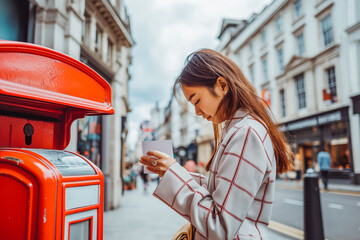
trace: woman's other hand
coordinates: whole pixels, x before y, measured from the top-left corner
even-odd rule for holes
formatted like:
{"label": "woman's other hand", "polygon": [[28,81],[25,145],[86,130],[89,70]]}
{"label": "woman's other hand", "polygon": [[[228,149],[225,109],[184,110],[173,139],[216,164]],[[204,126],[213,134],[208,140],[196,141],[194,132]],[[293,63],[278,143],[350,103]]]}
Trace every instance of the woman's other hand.
{"label": "woman's other hand", "polygon": [[147,152],[147,155],[143,155],[140,159],[140,163],[146,165],[148,170],[159,175],[161,177],[163,176],[170,166],[176,162],[176,160],[168,155],[159,151],[152,150],[154,151],[151,151]]}

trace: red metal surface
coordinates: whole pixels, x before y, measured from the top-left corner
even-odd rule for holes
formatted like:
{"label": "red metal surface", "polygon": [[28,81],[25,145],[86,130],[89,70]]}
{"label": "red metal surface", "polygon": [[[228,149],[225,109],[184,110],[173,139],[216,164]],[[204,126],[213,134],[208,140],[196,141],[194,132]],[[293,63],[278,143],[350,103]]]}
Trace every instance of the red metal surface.
{"label": "red metal surface", "polygon": [[[97,228],[97,240],[103,240],[103,211],[104,197],[103,193],[104,177],[101,171],[92,162],[81,156],[95,171],[95,175],[73,176],[62,176],[59,171],[50,161],[39,154],[32,152],[30,148],[63,149],[67,146],[70,140],[70,129],[73,121],[86,115],[112,114],[114,111],[111,105],[111,89],[108,83],[89,67],[70,57],[50,49],[32,44],[0,40],[0,194],[0,239],[52,240],[62,240],[68,238],[64,234],[66,216],[76,213],[96,209],[98,221]],[[88,186],[86,185],[100,184],[99,204],[69,210],[65,210],[65,187]],[[25,136],[24,126],[32,126],[31,136]]]}
{"label": "red metal surface", "polygon": [[37,185],[36,181],[32,176],[18,168],[10,166],[6,168],[0,168],[0,192],[7,197],[0,197],[0,239],[23,239],[30,240],[35,238],[35,225],[36,215]]}
{"label": "red metal surface", "polygon": [[[0,190],[6,191],[6,195],[0,195],[0,210],[6,209],[5,204],[11,204],[7,212],[1,212],[0,217],[0,239],[51,240],[49,239],[60,240],[68,237],[63,235],[65,226],[64,222],[67,215],[95,209],[97,210],[98,226],[92,226],[97,228],[97,240],[103,240],[103,231],[102,227],[103,219],[103,211],[104,197],[103,193],[104,179],[102,172],[91,162],[82,156],[78,155],[91,165],[95,171],[95,175],[75,176],[62,176],[56,167],[49,161],[40,155],[33,152],[29,149],[6,149],[0,149]],[[94,205],[69,210],[65,210],[65,191],[66,187],[72,187],[94,185],[100,185],[100,189],[99,203]],[[7,216],[17,215],[16,225],[9,223],[12,227],[12,230],[18,229],[17,235],[31,233],[30,237],[25,238],[21,237],[17,238],[3,238],[3,226],[5,227]],[[14,183],[9,180],[3,181],[10,171],[15,177],[16,175],[19,183]],[[20,229],[19,225],[25,222],[25,227]],[[28,193],[31,185],[33,194]],[[18,205],[20,207],[12,212]],[[5,184],[11,183],[9,187]],[[17,198],[18,200],[10,198],[11,197]]]}
{"label": "red metal surface", "polygon": [[[33,216],[27,220],[31,221],[32,225],[23,226],[21,220],[17,223],[16,230],[20,232],[22,231],[26,234],[27,238],[3,238],[1,235],[4,231],[0,231],[0,239],[31,239],[46,240],[55,239],[55,218],[57,210],[56,207],[56,200],[58,192],[57,185],[57,180],[53,171],[49,168],[48,163],[40,161],[30,154],[17,149],[0,149],[0,171],[2,176],[11,172],[17,172],[17,181],[22,182],[27,186],[31,183],[33,188],[32,201],[29,193],[24,194],[24,189],[14,187],[8,188],[6,192],[1,192],[1,204],[0,208],[7,208],[4,201],[17,203],[19,205],[13,206],[19,210],[14,210],[14,214],[19,215],[26,214],[26,216]],[[0,228],[5,225],[6,219],[2,219],[3,217],[7,218],[10,216],[1,211]],[[25,196],[29,200],[25,205],[16,199],[20,193],[23,202]],[[1,188],[6,188],[6,183],[1,181],[0,182]],[[12,210],[7,214],[12,214],[13,210]],[[29,235],[29,229],[31,229],[31,235]],[[25,191],[30,190],[28,186]],[[25,231],[22,227],[25,227]]]}
{"label": "red metal surface", "polygon": [[[6,133],[0,135],[0,147],[24,147],[39,148],[64,149],[70,141],[70,129],[73,121],[86,115],[110,114],[114,112],[111,103],[111,86],[93,70],[80,62],[66,55],[44,47],[26,43],[7,41],[0,41],[0,131]],[[25,121],[33,121],[29,124],[34,124],[34,133],[31,144],[26,143],[23,131]]]}

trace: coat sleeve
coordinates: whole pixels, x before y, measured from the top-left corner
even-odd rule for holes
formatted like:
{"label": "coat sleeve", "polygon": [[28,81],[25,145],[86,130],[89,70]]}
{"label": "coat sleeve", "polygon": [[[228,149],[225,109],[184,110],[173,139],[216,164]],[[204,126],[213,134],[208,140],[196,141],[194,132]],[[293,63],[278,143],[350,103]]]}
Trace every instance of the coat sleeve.
{"label": "coat sleeve", "polygon": [[201,174],[197,173],[189,172],[189,173],[194,179],[197,183],[198,184],[201,186],[205,185],[206,188],[207,186],[208,180],[209,179]]}
{"label": "coat sleeve", "polygon": [[219,150],[222,155],[218,157],[219,163],[213,170],[215,173],[215,190],[211,193],[203,186],[199,185],[189,173],[177,163],[172,165],[165,174],[162,180],[154,193],[154,195],[192,223],[196,228],[198,234],[207,239],[231,239],[235,238],[241,225],[244,220],[257,192],[264,181],[264,176],[271,164],[264,147],[263,142],[251,127],[242,127],[233,132],[227,143],[222,145]]}

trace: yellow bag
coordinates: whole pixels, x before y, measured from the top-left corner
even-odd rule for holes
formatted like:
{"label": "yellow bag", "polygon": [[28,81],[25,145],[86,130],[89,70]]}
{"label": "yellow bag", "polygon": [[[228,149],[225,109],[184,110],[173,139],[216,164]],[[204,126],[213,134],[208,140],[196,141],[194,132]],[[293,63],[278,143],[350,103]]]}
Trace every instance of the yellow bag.
{"label": "yellow bag", "polygon": [[177,232],[172,239],[173,240],[193,240],[194,238],[195,228],[188,222],[180,228]]}

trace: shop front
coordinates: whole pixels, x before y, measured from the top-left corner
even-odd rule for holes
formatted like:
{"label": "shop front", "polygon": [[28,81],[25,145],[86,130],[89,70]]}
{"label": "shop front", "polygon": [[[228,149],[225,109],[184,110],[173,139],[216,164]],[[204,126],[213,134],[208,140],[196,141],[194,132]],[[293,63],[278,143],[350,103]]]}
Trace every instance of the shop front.
{"label": "shop front", "polygon": [[101,116],[88,116],[78,121],[78,135],[77,150],[79,154],[85,156],[99,167],[101,167],[101,128],[102,130],[101,121]]}
{"label": "shop front", "polygon": [[343,178],[348,179],[353,172],[353,168],[351,150],[351,139],[349,117],[349,108],[347,107],[337,109],[314,115],[308,117],[285,123],[280,128],[287,133],[292,148],[295,154],[299,154],[302,165],[305,172],[307,168],[317,168],[317,153],[323,149],[330,153],[332,161],[331,163],[330,178]]}

